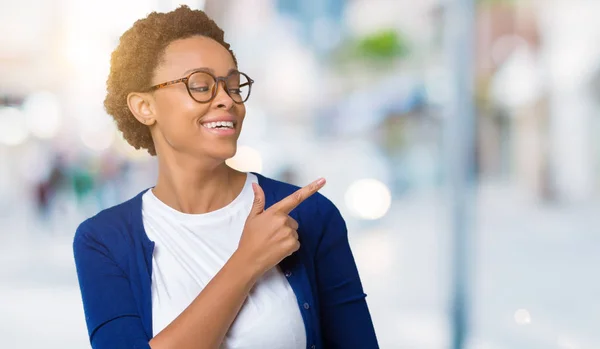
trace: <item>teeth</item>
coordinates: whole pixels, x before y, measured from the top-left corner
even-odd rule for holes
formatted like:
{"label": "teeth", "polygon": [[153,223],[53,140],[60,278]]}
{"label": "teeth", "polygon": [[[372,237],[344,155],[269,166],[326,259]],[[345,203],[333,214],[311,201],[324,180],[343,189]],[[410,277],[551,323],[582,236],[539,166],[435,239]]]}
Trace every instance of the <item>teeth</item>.
{"label": "teeth", "polygon": [[203,126],[210,129],[218,127],[224,127],[233,129],[234,127],[234,126],[233,122],[227,121],[216,121],[218,122],[214,122],[204,123]]}

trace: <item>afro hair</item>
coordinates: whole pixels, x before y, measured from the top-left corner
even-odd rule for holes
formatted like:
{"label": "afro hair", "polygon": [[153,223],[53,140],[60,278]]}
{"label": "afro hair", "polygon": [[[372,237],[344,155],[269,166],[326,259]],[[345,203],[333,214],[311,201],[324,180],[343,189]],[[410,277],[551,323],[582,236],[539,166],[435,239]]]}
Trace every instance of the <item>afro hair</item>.
{"label": "afro hair", "polygon": [[114,119],[125,140],[136,149],[146,149],[150,155],[156,155],[155,147],[148,126],[142,124],[135,118],[128,107],[127,99],[128,93],[148,91],[155,69],[160,63],[166,47],[173,41],[198,35],[210,38],[218,42],[230,52],[236,65],[237,61],[228,43],[224,41],[224,32],[218,25],[201,10],[192,10],[187,6],[183,5],[175,10],[167,13],[152,12],[145,18],[138,20],[120,38],[118,46],[111,55],[110,70],[107,82],[107,92],[104,102],[105,109]]}

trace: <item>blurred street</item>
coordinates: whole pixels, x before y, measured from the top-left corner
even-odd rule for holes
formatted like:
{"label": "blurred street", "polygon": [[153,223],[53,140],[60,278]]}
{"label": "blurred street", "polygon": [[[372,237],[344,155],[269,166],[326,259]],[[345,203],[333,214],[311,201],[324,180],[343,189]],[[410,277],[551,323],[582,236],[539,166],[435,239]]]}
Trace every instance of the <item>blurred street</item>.
{"label": "blurred street", "polygon": [[[473,294],[473,337],[470,349],[596,348],[600,346],[600,337],[595,324],[600,323],[600,305],[597,301],[600,283],[593,281],[595,266],[600,263],[598,248],[600,241],[598,212],[600,203],[569,206],[539,206],[507,184],[487,183],[480,186],[476,228],[477,247]],[[446,348],[448,343],[449,325],[446,314],[448,291],[448,252],[443,247],[449,238],[445,226],[445,208],[440,195],[424,195],[393,201],[394,214],[371,227],[350,227],[351,243],[357,260],[382,348]],[[1,271],[0,302],[0,348],[83,348],[88,343],[71,252],[71,242],[76,220],[57,225],[54,231],[45,230],[43,226],[30,231],[24,222],[31,222],[34,217],[22,210],[22,217],[2,222],[0,263],[5,266]]]}

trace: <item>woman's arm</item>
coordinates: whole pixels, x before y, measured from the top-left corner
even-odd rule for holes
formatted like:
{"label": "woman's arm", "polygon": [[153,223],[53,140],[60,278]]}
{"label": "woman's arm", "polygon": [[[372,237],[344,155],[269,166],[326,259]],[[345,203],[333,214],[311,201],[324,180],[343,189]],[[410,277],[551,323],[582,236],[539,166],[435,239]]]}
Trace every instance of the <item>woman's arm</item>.
{"label": "woman's arm", "polygon": [[97,349],[122,348],[150,349],[148,343],[149,339],[144,330],[140,316],[131,290],[129,281],[125,273],[113,259],[104,244],[91,233],[84,222],[77,230],[73,244],[73,249],[77,274],[82,297],[85,316],[90,342],[93,348]]}
{"label": "woman's arm", "polygon": [[252,287],[255,283],[259,275],[248,268],[248,264],[243,261],[236,252],[187,308],[171,323],[150,341],[151,349],[176,348],[218,348],[238,313]]}
{"label": "woman's arm", "polygon": [[354,258],[349,245],[346,225],[338,209],[326,197],[320,196],[320,203],[319,208],[321,216],[325,223],[322,237],[317,249],[315,260],[317,277],[324,348],[341,348],[371,349],[379,347],[371,318]]}
{"label": "woman's arm", "polygon": [[168,326],[152,339],[145,334],[127,276],[112,259],[103,244],[79,231],[73,244],[76,267],[82,295],[85,315],[92,347],[98,349],[133,348],[137,349],[190,348],[218,348],[227,331],[240,309],[248,293],[259,276],[235,253],[219,272],[207,285],[192,303]]}
{"label": "woman's arm", "polygon": [[296,231],[298,223],[288,216],[289,212],[322,187],[325,182],[318,180],[290,195],[265,211],[264,207],[265,201],[264,193],[258,184],[253,185],[255,197],[251,211],[246,221],[238,249],[187,308],[172,322],[152,339],[146,338],[127,277],[111,257],[105,246],[87,233],[84,222],[78,229],[74,242],[74,253],[89,334],[92,346],[97,349],[133,348],[138,349],[161,349],[170,348],[183,349],[218,348],[251,289],[259,277],[299,248],[298,236]]}

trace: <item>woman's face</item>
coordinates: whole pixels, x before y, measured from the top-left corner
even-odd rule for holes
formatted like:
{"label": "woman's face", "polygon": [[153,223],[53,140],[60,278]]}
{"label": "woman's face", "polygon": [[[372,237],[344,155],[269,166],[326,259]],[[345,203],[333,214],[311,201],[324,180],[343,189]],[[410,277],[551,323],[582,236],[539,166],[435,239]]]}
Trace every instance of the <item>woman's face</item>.
{"label": "woman's face", "polygon": [[[196,157],[207,157],[223,161],[235,155],[237,144],[245,114],[245,104],[235,103],[227,92],[223,82],[219,82],[216,96],[209,103],[199,103],[192,98],[186,89],[185,83],[177,83],[155,91],[153,101],[155,122],[151,130],[154,142],[159,155],[169,148],[177,152]],[[165,50],[162,61],[156,70],[152,83],[155,85],[185,77],[192,71],[200,69],[208,71],[216,77],[225,77],[237,68],[229,51],[212,39],[200,35],[172,42]],[[230,122],[216,127],[218,121]]]}

